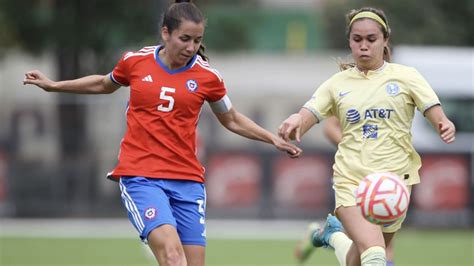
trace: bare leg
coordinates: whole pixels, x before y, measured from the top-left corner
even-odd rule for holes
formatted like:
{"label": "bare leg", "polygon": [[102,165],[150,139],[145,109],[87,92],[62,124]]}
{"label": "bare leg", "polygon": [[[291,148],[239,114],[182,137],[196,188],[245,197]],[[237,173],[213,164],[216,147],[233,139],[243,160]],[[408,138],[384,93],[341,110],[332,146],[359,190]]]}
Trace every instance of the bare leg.
{"label": "bare leg", "polygon": [[360,266],[360,254],[371,247],[378,246],[385,248],[385,245],[383,235],[380,226],[373,224],[364,219],[357,207],[353,206],[349,207],[339,207],[336,212],[348,235],[353,241],[353,243],[347,255],[346,259],[347,265],[354,266]]}
{"label": "bare leg", "polygon": [[187,264],[185,255],[184,250],[179,237],[177,233],[176,228],[168,224],[165,224],[151,231],[148,237],[148,243],[152,251],[160,266],[186,266]]}
{"label": "bare leg", "polygon": [[183,245],[186,258],[187,261],[189,266],[204,266],[205,264],[205,248],[204,246],[194,245]]}
{"label": "bare leg", "polygon": [[387,261],[393,262],[394,260],[393,242],[393,239],[395,235],[395,233],[383,233],[383,235],[385,240],[387,259]]}
{"label": "bare leg", "polygon": [[347,254],[346,261],[346,265],[349,266],[360,266],[361,264],[360,259],[360,255],[355,244],[353,242]]}

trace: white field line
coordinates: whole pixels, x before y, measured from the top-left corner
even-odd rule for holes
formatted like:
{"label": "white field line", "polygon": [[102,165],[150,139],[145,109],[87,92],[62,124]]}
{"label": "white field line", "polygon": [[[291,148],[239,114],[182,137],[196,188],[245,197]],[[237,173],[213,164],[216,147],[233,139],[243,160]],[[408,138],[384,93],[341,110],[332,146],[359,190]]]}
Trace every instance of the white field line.
{"label": "white field line", "polygon": [[[133,238],[138,239],[138,235],[134,228],[127,219],[0,219],[0,237],[35,237],[58,238]],[[208,239],[298,239],[304,234],[308,221],[278,220],[207,220],[207,235]]]}

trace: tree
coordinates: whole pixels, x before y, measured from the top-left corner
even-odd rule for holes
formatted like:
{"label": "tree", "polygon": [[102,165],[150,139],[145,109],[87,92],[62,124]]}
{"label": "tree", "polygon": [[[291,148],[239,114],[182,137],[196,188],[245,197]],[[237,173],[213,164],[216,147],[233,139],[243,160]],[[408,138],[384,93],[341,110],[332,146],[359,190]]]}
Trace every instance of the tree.
{"label": "tree", "polygon": [[[164,7],[162,1],[142,0],[139,5],[135,1],[121,0],[110,1],[98,0],[41,1],[29,0],[18,1],[10,0],[1,0],[0,4],[1,40],[0,44],[2,52],[12,47],[18,47],[34,54],[47,50],[54,52],[59,66],[58,80],[70,79],[93,73],[105,73],[111,69],[113,61],[117,61],[122,48],[132,43],[136,46],[153,38],[152,43],[156,43],[159,21],[158,14],[162,13]],[[68,156],[80,151],[85,134],[84,123],[83,107],[76,103],[77,95],[61,95],[58,110],[61,131],[63,152]],[[93,62],[86,62],[92,58]]]}
{"label": "tree", "polygon": [[391,40],[395,44],[434,45],[459,46],[474,46],[474,36],[471,31],[473,24],[474,2],[469,0],[450,1],[446,0],[417,1],[405,0],[392,1],[368,0],[353,1],[349,0],[339,0],[337,1],[326,1],[323,8],[325,9],[323,20],[330,39],[330,47],[335,48],[345,48],[348,46],[346,37],[344,33],[345,29],[345,14],[352,9],[357,9],[366,6],[370,6],[381,8],[387,16],[392,32]]}
{"label": "tree", "polygon": [[[133,1],[123,0],[108,1],[104,0],[89,0],[85,1],[75,0],[46,0],[42,1],[30,0],[15,1],[11,0],[0,0],[0,51],[4,52],[11,48],[18,48],[33,54],[39,54],[45,51],[51,52],[55,55],[58,68],[57,78],[61,80],[71,79],[94,73],[108,73],[119,58],[124,48],[132,43],[135,50],[145,43],[148,45],[157,43],[160,14],[164,11],[164,1],[150,0]],[[69,184],[81,179],[88,184],[95,184],[95,176],[91,175],[95,165],[94,155],[91,148],[87,146],[87,135],[84,105],[78,102],[80,95],[68,94],[60,94],[57,108],[62,162],[58,162],[58,168],[50,178],[52,182],[61,179],[67,179]],[[74,194],[81,194],[81,198],[85,203],[90,202],[89,198],[94,195],[88,187]],[[65,196],[69,197],[69,191],[64,191]],[[68,198],[62,204],[67,205]],[[70,187],[74,190],[74,183]]]}

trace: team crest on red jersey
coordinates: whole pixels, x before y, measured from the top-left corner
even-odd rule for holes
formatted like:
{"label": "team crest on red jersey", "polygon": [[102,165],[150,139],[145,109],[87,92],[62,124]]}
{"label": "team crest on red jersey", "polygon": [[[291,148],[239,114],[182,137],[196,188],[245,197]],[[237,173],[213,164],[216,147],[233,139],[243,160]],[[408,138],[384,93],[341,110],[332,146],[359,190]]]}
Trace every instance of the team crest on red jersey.
{"label": "team crest on red jersey", "polygon": [[197,82],[194,80],[191,79],[186,82],[186,88],[191,92],[195,92],[197,90],[198,86]]}

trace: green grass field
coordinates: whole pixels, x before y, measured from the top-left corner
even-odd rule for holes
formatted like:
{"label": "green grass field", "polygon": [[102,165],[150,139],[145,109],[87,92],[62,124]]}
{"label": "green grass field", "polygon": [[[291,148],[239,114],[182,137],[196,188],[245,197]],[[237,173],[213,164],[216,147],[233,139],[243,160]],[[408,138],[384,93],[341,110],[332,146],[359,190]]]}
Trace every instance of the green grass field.
{"label": "green grass field", "polygon": [[[137,239],[128,239],[48,238],[0,237],[0,265],[5,266],[34,265],[59,265],[63,266],[82,265],[115,265],[142,266],[155,265]],[[395,249],[397,266],[423,265],[464,266],[474,266],[474,231],[419,231],[411,229],[402,231],[397,237]],[[239,240],[209,239],[207,253],[207,266],[256,265],[289,265],[298,265],[293,261],[292,254],[295,240]],[[318,250],[305,265],[338,265],[333,252],[329,250]]]}

